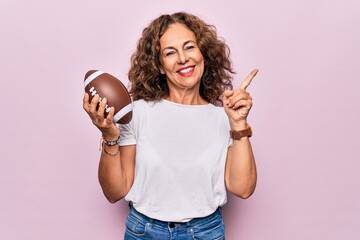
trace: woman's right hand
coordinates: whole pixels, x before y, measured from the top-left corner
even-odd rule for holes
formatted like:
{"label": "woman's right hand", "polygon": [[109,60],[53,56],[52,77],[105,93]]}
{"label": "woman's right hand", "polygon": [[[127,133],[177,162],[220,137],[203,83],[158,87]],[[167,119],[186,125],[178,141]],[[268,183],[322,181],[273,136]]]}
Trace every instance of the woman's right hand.
{"label": "woman's right hand", "polygon": [[86,112],[87,112],[93,123],[102,133],[103,138],[108,141],[112,141],[118,139],[120,133],[119,129],[113,121],[113,118],[115,110],[114,107],[111,107],[109,112],[106,118],[104,117],[104,113],[107,101],[107,99],[103,98],[97,111],[96,109],[99,102],[100,97],[97,93],[93,98],[89,104],[89,94],[85,92],[83,100],[83,107]]}

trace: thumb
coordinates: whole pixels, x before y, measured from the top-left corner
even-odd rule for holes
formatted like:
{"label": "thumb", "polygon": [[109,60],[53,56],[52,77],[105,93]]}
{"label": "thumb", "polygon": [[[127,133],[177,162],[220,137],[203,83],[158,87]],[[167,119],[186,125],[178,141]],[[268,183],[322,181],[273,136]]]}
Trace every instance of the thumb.
{"label": "thumb", "polygon": [[229,97],[233,95],[234,91],[232,90],[225,90],[224,92],[224,96],[227,97]]}

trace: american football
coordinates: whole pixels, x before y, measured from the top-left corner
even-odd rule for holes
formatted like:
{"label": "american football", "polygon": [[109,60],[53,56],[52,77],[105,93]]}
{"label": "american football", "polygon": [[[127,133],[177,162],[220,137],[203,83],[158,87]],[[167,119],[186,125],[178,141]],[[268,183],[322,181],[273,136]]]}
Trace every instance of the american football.
{"label": "american football", "polygon": [[89,101],[90,103],[92,99],[97,93],[100,97],[100,103],[104,97],[108,100],[107,104],[105,108],[105,118],[113,105],[115,111],[113,121],[120,124],[125,124],[130,122],[132,118],[132,101],[128,91],[121,81],[115,77],[109,74],[99,70],[90,70],[85,74],[84,83],[85,92],[89,94],[90,98]]}

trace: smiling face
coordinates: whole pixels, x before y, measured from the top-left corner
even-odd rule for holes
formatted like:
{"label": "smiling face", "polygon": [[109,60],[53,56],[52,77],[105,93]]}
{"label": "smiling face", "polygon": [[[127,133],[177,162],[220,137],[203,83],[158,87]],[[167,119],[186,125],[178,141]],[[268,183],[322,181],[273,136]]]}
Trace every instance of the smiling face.
{"label": "smiling face", "polygon": [[175,92],[189,92],[189,90],[194,94],[199,95],[200,81],[204,71],[204,63],[203,56],[197,44],[197,41],[194,33],[182,24],[176,23],[169,26],[169,27],[160,39],[160,53],[161,65],[160,69],[162,73],[166,75],[168,85],[170,91],[170,95]]}

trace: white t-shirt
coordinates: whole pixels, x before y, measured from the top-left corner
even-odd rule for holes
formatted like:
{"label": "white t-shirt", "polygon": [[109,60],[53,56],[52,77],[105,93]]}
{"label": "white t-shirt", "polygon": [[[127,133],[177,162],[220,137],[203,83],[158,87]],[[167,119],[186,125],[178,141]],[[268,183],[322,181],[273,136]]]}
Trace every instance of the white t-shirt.
{"label": "white t-shirt", "polygon": [[224,205],[227,200],[224,175],[227,150],[231,142],[229,135],[230,128],[227,116],[223,108],[212,105],[184,105],[164,100],[155,103],[140,100],[134,101],[133,112],[133,118],[129,124],[120,125],[120,146],[136,144],[136,157],[134,182],[125,199],[132,202],[136,210],[152,218],[164,221],[185,222],[198,217],[203,217],[211,214],[220,206]]}

